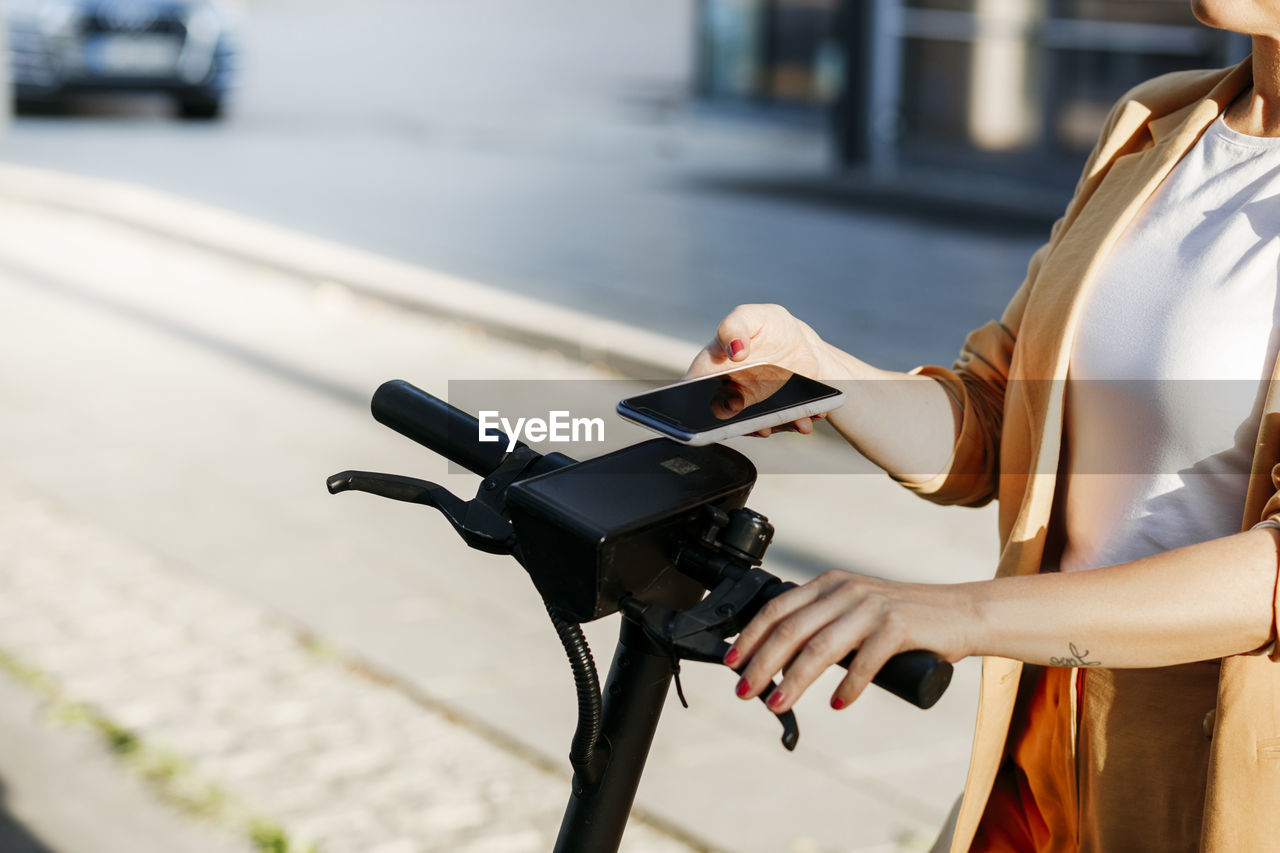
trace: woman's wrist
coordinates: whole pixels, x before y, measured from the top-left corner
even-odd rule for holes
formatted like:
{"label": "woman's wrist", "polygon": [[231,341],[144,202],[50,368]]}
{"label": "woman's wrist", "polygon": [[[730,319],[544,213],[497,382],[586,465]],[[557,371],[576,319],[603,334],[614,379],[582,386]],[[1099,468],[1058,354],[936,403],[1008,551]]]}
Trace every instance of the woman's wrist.
{"label": "woman's wrist", "polygon": [[965,584],[972,609],[969,650],[972,655],[1002,657],[1040,665],[1058,665],[1074,645],[1093,639],[1092,632],[1086,638],[1080,613],[1070,607],[1062,608],[1056,602],[1063,595],[1062,574],[1039,575],[999,578]]}
{"label": "woman's wrist", "polygon": [[956,635],[955,646],[958,652],[952,659],[956,660],[966,657],[984,654],[994,641],[987,596],[990,581],[941,585],[947,598],[944,606],[951,615],[951,626]]}
{"label": "woman's wrist", "polygon": [[828,381],[850,380],[855,381],[878,378],[885,373],[850,354],[819,338],[817,339],[816,358],[818,365],[818,375],[812,378]]}
{"label": "woman's wrist", "polygon": [[1003,648],[999,630],[1001,623],[997,612],[998,608],[993,593],[997,590],[998,580],[970,582],[958,585],[961,605],[958,609],[961,619],[966,654],[980,656],[991,655],[1001,656]]}

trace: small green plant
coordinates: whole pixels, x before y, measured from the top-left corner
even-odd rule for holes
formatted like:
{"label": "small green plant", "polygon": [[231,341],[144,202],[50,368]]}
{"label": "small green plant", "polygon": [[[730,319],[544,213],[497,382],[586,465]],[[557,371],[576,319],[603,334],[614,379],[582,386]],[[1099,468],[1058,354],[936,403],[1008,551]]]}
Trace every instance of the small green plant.
{"label": "small green plant", "polygon": [[252,841],[261,853],[316,853],[315,845],[308,845],[304,848],[299,848],[292,844],[283,828],[272,822],[261,819],[254,819],[251,824],[250,835]]}
{"label": "small green plant", "polygon": [[141,746],[139,738],[136,733],[101,717],[95,717],[93,721],[103,737],[109,749],[114,753],[121,756],[132,756],[139,752]]}
{"label": "small green plant", "polygon": [[6,671],[16,679],[34,688],[44,697],[50,698],[57,693],[57,689],[44,673],[23,663],[6,650],[0,648],[0,670]]}
{"label": "small green plant", "polygon": [[[68,701],[57,683],[45,673],[26,664],[4,649],[0,649],[0,672],[5,672],[36,690],[49,703],[47,716],[52,722],[69,727],[86,726],[97,732],[110,752],[141,776],[161,798],[188,814],[215,821],[243,832],[260,853],[318,853],[314,843],[302,847],[292,842],[283,828],[271,820],[255,815],[221,788],[200,778],[181,757],[148,744],[138,733],[110,719],[97,709],[87,704]],[[323,644],[316,644],[313,654],[324,654]]]}

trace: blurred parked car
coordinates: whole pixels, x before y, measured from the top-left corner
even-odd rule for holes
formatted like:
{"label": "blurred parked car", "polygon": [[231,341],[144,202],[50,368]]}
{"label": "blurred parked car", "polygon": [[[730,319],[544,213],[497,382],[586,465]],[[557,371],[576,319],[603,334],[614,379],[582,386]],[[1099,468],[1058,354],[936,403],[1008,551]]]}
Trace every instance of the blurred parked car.
{"label": "blurred parked car", "polygon": [[59,102],[70,96],[96,92],[159,92],[173,95],[182,118],[215,119],[222,113],[234,69],[235,47],[231,10],[225,4],[211,0],[7,0],[13,89],[18,105]]}

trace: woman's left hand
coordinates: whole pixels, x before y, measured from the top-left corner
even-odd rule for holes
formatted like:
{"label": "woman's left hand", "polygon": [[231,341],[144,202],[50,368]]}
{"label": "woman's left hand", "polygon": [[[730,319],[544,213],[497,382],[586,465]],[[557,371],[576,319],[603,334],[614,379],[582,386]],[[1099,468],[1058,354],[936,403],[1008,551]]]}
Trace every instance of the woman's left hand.
{"label": "woman's left hand", "polygon": [[928,649],[953,662],[971,654],[977,622],[976,610],[963,585],[907,584],[833,570],[768,602],[742,631],[724,661],[743,675],[736,692],[743,700],[759,695],[780,670],[785,675],[768,706],[778,714],[789,709],[822,672],[856,649],[858,653],[830,702],[837,709],[851,705],[888,659],[901,651]]}

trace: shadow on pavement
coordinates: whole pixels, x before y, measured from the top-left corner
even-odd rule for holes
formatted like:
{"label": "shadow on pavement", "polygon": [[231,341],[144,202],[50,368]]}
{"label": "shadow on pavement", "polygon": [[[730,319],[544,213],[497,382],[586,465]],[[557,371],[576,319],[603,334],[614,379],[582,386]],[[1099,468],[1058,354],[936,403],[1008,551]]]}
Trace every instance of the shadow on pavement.
{"label": "shadow on pavement", "polygon": [[171,98],[147,93],[121,94],[104,93],[96,96],[78,96],[48,100],[21,100],[14,105],[17,118],[73,121],[82,120],[102,120],[126,123],[166,122],[176,120],[176,107]]}
{"label": "shadow on pavement", "polygon": [[789,176],[704,176],[692,179],[685,185],[700,191],[805,204],[834,209],[875,213],[974,233],[1006,236],[1047,234],[1051,225],[1065,206],[1069,193],[1051,189],[1040,189],[1021,184],[984,179],[968,182],[952,180],[948,181],[904,180],[887,183],[853,175],[842,177],[820,174]]}
{"label": "shadow on pavement", "polygon": [[56,853],[52,848],[48,847],[29,832],[25,826],[9,813],[6,802],[6,789],[3,779],[0,779],[0,850],[4,853]]}

